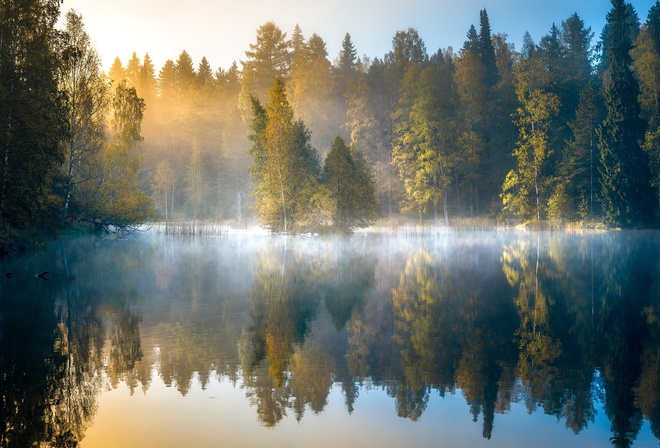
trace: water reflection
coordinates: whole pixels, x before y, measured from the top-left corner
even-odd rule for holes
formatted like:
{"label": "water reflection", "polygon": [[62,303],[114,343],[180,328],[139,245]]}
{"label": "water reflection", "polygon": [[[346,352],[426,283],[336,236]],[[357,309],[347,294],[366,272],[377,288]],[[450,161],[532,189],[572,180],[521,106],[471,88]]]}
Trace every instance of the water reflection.
{"label": "water reflection", "polygon": [[[290,415],[302,424],[307,412],[322,416],[334,386],[341,388],[347,413],[352,414],[365,390],[380,389],[393,400],[397,416],[418,422],[435,398],[460,393],[485,439],[498,439],[496,419],[506,419],[513,404],[523,404],[531,414],[553,415],[577,435],[589,429],[601,408],[609,421],[612,446],[632,446],[646,420],[655,437],[660,437],[660,235],[648,231],[580,235],[500,233],[400,239],[385,235],[358,235],[340,240],[246,236],[199,240],[152,237],[136,241],[77,240],[59,242],[46,252],[3,261],[2,268],[15,274],[0,281],[0,380],[2,384],[1,446],[77,446],[95,420],[100,395],[125,383],[132,395],[137,389],[148,398],[154,375],[186,397],[195,381],[204,389],[214,377],[241,387],[262,426],[275,427]],[[50,269],[49,282],[35,279],[34,273]]]}

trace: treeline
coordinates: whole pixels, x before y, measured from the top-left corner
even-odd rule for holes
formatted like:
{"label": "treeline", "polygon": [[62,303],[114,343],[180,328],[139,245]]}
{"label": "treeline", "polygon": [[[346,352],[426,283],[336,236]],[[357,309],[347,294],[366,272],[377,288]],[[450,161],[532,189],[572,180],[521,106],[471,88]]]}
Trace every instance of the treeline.
{"label": "treeline", "polygon": [[65,31],[57,31],[54,26],[59,16],[59,1],[1,2],[0,4],[0,190],[0,229],[23,228],[58,229],[72,220],[85,221],[98,228],[127,227],[155,218],[151,198],[138,187],[140,133],[145,103],[137,94],[135,88],[123,82],[110,85],[100,68],[100,60],[84,30],[81,18],[72,12],[67,14]]}
{"label": "treeline", "polygon": [[101,72],[99,58],[83,28],[81,17],[69,12],[64,32],[53,28],[59,14],[59,2],[40,0],[21,6],[3,2],[0,77],[2,148],[0,191],[0,219],[4,225],[44,227],[62,225],[73,219],[123,227],[159,217],[163,219],[205,219],[242,221],[256,215],[266,227],[281,231],[288,211],[296,230],[328,223],[345,227],[358,226],[357,222],[339,224],[338,197],[322,189],[311,195],[281,197],[293,184],[280,185],[280,207],[273,208],[274,200],[264,201],[265,178],[254,175],[263,168],[255,157],[255,99],[261,106],[269,101],[268,91],[278,79],[292,115],[290,120],[319,162],[312,177],[320,185],[328,186],[321,167],[337,136],[373,179],[374,207],[379,217],[392,217],[404,213],[416,219],[486,216],[503,221],[603,222],[613,226],[647,226],[657,223],[660,200],[660,111],[656,96],[660,68],[660,2],[656,2],[642,24],[633,5],[614,0],[598,42],[576,12],[535,43],[527,33],[518,52],[503,33],[492,33],[487,10],[480,11],[479,27],[471,26],[461,50],[441,49],[431,54],[414,28],[395,33],[391,51],[381,58],[360,57],[347,32],[339,55],[331,63],[324,40],[316,34],[306,37],[298,26],[290,37],[271,21],[261,26],[241,62],[215,72],[205,57],[196,67],[186,50],[157,71],[148,54],[141,59],[134,53],[125,65],[118,57],[106,75]]}

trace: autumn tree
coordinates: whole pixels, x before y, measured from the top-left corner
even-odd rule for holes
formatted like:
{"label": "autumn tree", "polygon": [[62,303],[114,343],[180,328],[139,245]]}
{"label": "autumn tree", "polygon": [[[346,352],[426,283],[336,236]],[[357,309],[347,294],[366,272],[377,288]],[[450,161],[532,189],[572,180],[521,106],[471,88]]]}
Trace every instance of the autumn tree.
{"label": "autumn tree", "polygon": [[270,100],[265,109],[258,100],[252,96],[252,109],[253,113],[251,138],[253,142],[251,150],[253,161],[250,171],[255,188],[256,206],[262,225],[274,232],[285,232],[301,230],[314,223],[319,211],[325,207],[325,203],[317,194],[319,189],[317,179],[320,173],[318,154],[309,142],[309,134],[302,121],[294,121],[293,111],[287,99],[284,84],[277,79],[269,92]]}
{"label": "autumn tree", "polygon": [[97,157],[105,142],[105,122],[109,101],[109,93],[100,68],[100,60],[89,39],[82,22],[82,18],[73,11],[66,14],[65,44],[61,58],[60,88],[66,99],[66,108],[67,138],[62,141],[65,159],[61,169],[64,183],[62,221],[68,217],[72,196],[75,203],[74,191],[78,185],[92,180],[97,169]]}
{"label": "autumn tree", "polygon": [[517,122],[519,130],[519,139],[513,154],[517,161],[517,167],[508,173],[503,185],[502,199],[504,209],[522,218],[540,220],[550,186],[546,164],[549,155],[548,140],[549,122],[558,111],[559,103],[557,96],[548,89],[548,75],[538,57],[533,57],[520,64],[516,78],[516,92],[520,105],[517,111]]}
{"label": "autumn tree", "polygon": [[393,149],[393,162],[398,168],[406,190],[406,203],[408,208],[417,212],[421,218],[424,213],[433,212],[437,221],[438,207],[442,207],[445,222],[448,226],[448,196],[453,172],[457,164],[455,124],[452,118],[455,114],[455,103],[452,93],[452,81],[450,71],[445,67],[430,67],[423,69],[416,64],[411,64],[408,69],[404,78],[400,103],[396,114],[395,141]]}
{"label": "autumn tree", "polygon": [[102,171],[96,184],[88,189],[85,217],[101,229],[110,230],[114,227],[120,229],[128,229],[145,223],[154,217],[152,200],[138,186],[138,173],[142,157],[137,152],[137,146],[143,140],[140,134],[145,102],[137,96],[135,87],[127,87],[126,82],[122,80],[116,88],[112,100],[113,117],[112,122],[114,137],[106,146],[100,157]]}

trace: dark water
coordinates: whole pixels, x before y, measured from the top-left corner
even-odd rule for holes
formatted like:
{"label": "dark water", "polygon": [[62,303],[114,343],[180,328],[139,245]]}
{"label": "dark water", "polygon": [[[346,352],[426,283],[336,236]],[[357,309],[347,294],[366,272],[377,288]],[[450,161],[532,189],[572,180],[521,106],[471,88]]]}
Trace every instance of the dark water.
{"label": "dark water", "polygon": [[[191,239],[146,235],[137,239],[111,241],[91,239],[61,241],[46,250],[3,261],[0,282],[0,374],[2,401],[0,424],[2,447],[52,446],[71,447],[349,446],[353,447],[426,446],[550,447],[657,446],[660,435],[660,232],[618,232],[575,235],[513,232],[455,233],[416,238],[367,232],[339,239],[246,235]],[[34,274],[48,270],[44,280]]]}

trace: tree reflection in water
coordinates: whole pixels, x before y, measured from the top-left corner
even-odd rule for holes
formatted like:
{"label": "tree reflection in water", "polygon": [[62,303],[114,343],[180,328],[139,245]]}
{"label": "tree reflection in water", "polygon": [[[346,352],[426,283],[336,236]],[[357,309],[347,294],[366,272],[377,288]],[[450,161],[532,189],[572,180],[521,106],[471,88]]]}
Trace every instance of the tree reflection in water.
{"label": "tree reflection in water", "polygon": [[[461,392],[485,439],[496,438],[493,425],[498,414],[508,413],[513,403],[523,403],[528,411],[554,415],[577,435],[595,421],[596,408],[602,405],[611,425],[611,443],[618,447],[632,446],[645,419],[656,437],[660,437],[660,268],[657,233],[620,232],[582,235],[550,234],[454,235],[450,238],[407,240],[360,235],[344,240],[289,238],[266,238],[256,247],[245,241],[224,240],[215,246],[193,240],[146,242],[65,241],[44,255],[32,254],[10,264],[15,276],[2,282],[0,380],[2,384],[1,446],[76,446],[93,420],[101,391],[126,383],[131,394],[139,387],[147,395],[154,373],[185,396],[196,378],[204,388],[213,376],[240,384],[263,426],[275,426],[290,414],[300,422],[307,411],[323,413],[332,387],[341,387],[348,414],[358,406],[361,389],[382,388],[394,401],[397,415],[415,421],[421,418],[433,396]],[[35,282],[31,273],[46,260],[55,264],[50,282]]]}

